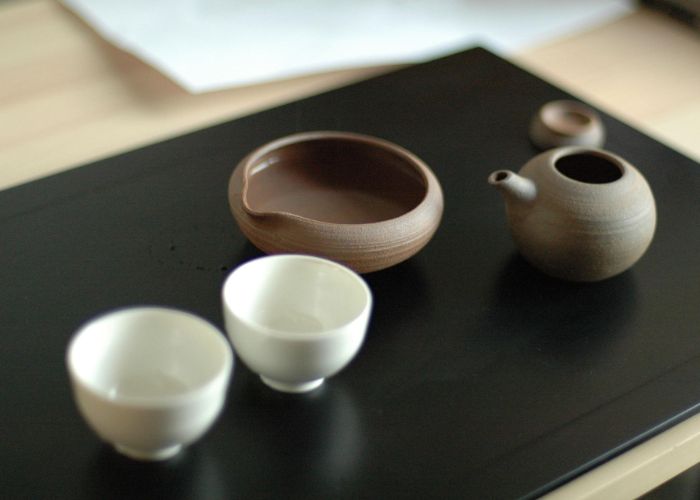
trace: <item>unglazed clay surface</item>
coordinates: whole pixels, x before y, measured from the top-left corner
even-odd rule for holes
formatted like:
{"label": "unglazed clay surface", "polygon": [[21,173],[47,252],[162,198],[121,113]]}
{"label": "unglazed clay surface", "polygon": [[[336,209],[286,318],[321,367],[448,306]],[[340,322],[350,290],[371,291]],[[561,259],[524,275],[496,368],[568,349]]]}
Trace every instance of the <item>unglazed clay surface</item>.
{"label": "unglazed clay surface", "polygon": [[559,100],[548,102],[541,107],[533,117],[531,121],[529,135],[534,145],[543,150],[557,147],[574,146],[602,147],[605,141],[605,128],[599,115],[595,110],[583,103],[571,100]]}
{"label": "unglazed clay surface", "polygon": [[256,150],[241,161],[234,171],[229,184],[229,201],[232,212],[241,230],[253,244],[265,252],[272,254],[286,252],[316,255],[340,262],[359,272],[371,272],[391,266],[412,256],[426,245],[440,224],[443,208],[442,190],[433,173],[422,161],[406,150],[386,141],[362,135],[343,132],[308,132],[279,139]]}
{"label": "unglazed clay surface", "polygon": [[564,147],[547,151],[530,160],[517,174],[507,170],[494,171],[488,179],[504,196],[509,224],[515,242],[523,256],[532,264],[549,275],[573,281],[597,281],[619,274],[634,265],[647,249],[653,238],[656,224],[656,209],[651,189],[640,172],[622,158],[601,149],[576,147]]}

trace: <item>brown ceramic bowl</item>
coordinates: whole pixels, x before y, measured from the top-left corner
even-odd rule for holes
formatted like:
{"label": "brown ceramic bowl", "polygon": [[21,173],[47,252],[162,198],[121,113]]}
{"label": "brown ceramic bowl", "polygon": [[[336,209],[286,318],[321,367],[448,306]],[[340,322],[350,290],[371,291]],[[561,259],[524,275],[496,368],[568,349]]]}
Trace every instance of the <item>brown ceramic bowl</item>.
{"label": "brown ceramic bowl", "polygon": [[241,230],[253,244],[266,253],[299,253],[320,256],[342,263],[361,273],[384,269],[407,259],[415,254],[427,244],[439,225],[443,210],[443,195],[438,180],[426,164],[404,148],[381,139],[353,133],[324,131],[301,133],[275,140],[253,151],[240,162],[234,171],[229,184],[229,202],[233,215]]}

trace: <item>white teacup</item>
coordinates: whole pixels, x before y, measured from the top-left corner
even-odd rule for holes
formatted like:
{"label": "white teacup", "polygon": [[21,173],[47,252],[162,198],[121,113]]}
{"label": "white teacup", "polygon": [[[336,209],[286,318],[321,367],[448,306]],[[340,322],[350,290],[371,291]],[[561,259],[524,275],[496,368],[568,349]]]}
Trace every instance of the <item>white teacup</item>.
{"label": "white teacup", "polygon": [[227,340],[214,325],[190,313],[159,307],[133,307],[112,312],[94,319],[78,330],[69,344],[66,361],[77,405],[87,422],[102,439],[115,445],[118,451],[132,458],[147,460],[160,460],[172,457],[184,446],[197,440],[209,429],[223,408],[233,366],[233,356]]}
{"label": "white teacup", "polygon": [[360,276],[345,266],[325,259],[302,255],[273,255],[256,259],[241,265],[230,274],[223,287],[222,296],[226,330],[239,358],[269,386],[280,391],[296,393],[310,391],[323,383],[324,379],[338,372],[350,362],[362,345],[368,325],[372,302],[371,290]]}

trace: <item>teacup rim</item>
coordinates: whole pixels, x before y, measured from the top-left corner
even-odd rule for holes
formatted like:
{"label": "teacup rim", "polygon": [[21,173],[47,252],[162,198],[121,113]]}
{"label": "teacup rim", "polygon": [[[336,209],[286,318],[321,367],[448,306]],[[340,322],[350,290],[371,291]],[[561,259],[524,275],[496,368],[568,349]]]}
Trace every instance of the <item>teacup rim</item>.
{"label": "teacup rim", "polygon": [[[235,315],[238,320],[248,325],[254,326],[257,331],[261,331],[270,336],[289,341],[305,341],[322,339],[340,335],[346,327],[369,316],[373,307],[373,297],[371,289],[365,280],[356,272],[347,266],[339,262],[326,258],[313,255],[298,253],[280,253],[264,255],[254,258],[240,264],[227,276],[221,289],[221,297],[224,308],[233,314],[233,309],[229,304],[226,291],[230,288],[233,275],[242,267],[248,264],[262,260],[273,259],[305,260],[319,262],[340,270],[350,276],[363,289],[365,300],[365,304],[358,313],[349,320],[337,326],[322,331],[310,332],[291,332],[275,328],[253,321],[248,318]],[[226,332],[231,337],[230,332]]]}
{"label": "teacup rim", "polygon": [[[135,305],[133,306],[124,306],[102,312],[87,320],[75,330],[68,344],[65,356],[65,361],[71,382],[74,386],[78,386],[104,401],[115,405],[157,409],[178,406],[197,400],[209,393],[222,383],[226,386],[233,372],[235,360],[231,346],[224,333],[212,322],[194,313],[172,307],[156,305]],[[99,321],[105,320],[111,316],[138,312],[155,312],[169,314],[176,314],[183,318],[187,318],[205,327],[204,331],[220,346],[223,357],[220,368],[204,382],[194,387],[180,393],[174,394],[150,396],[142,396],[126,395],[112,396],[105,390],[78,373],[73,360],[74,350],[82,335],[92,326]]]}

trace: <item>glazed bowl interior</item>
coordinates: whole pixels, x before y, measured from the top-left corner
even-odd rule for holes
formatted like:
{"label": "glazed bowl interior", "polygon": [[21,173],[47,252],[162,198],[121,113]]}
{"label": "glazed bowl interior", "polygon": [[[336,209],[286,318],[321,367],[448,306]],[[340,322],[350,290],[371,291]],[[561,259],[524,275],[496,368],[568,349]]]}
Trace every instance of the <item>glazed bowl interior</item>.
{"label": "glazed bowl interior", "polygon": [[572,101],[555,101],[549,103],[542,108],[541,115],[542,122],[553,132],[567,136],[572,136],[584,133],[592,127],[595,121],[595,117],[593,111],[584,106]]}
{"label": "glazed bowl interior", "polygon": [[218,377],[230,370],[231,356],[225,340],[212,325],[187,313],[159,308],[134,308],[109,314],[92,321],[77,333],[70,346],[68,356],[69,367],[77,381],[103,397],[114,401],[165,402],[173,398],[181,398],[200,390]]}
{"label": "glazed bowl interior", "polygon": [[382,144],[355,138],[330,137],[326,138],[312,138],[284,145],[250,159],[244,201],[250,211],[261,213],[286,213],[326,223],[365,224],[393,219],[414,209],[426,197],[427,181],[408,153]]}
{"label": "glazed bowl interior", "polygon": [[371,305],[371,293],[362,279],[347,268],[326,260],[308,256],[294,255],[279,255],[250,261],[233,272],[225,284],[223,294],[224,300],[234,315],[255,329],[271,333],[296,336],[300,334],[317,335],[343,327],[361,316]]}

